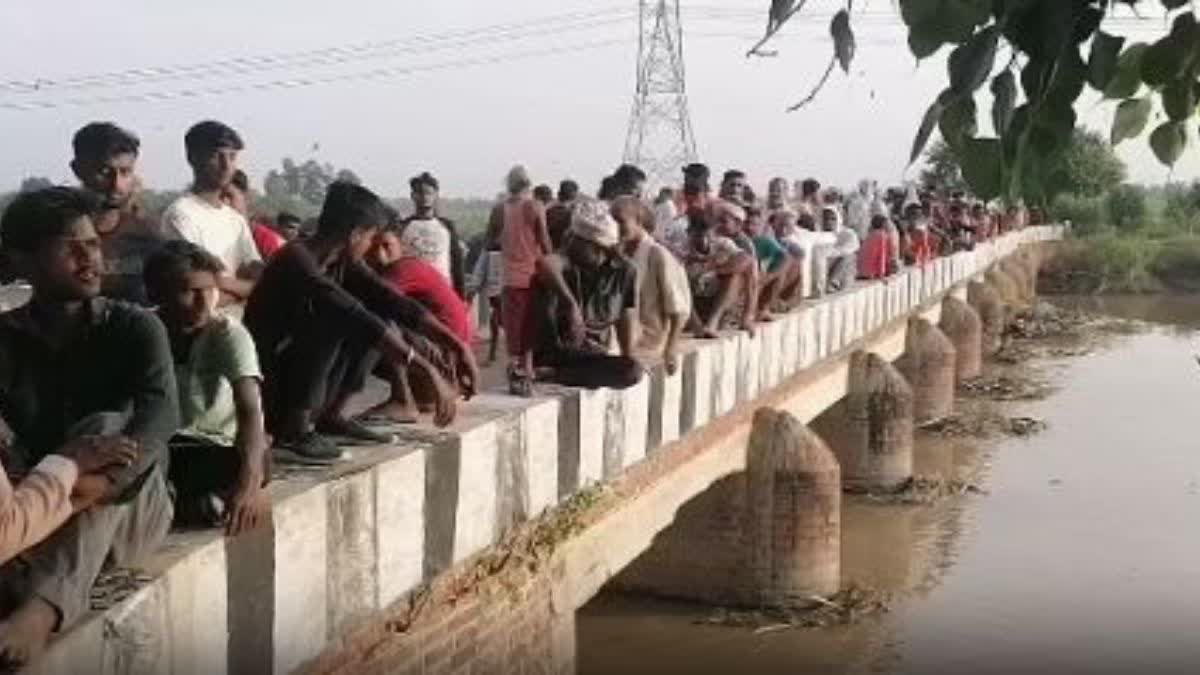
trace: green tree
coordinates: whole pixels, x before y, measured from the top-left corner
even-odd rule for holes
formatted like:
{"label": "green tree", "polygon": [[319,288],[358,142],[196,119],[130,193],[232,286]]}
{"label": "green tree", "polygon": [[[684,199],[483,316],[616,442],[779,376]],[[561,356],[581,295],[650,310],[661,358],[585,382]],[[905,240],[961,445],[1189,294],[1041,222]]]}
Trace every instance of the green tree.
{"label": "green tree", "polygon": [[1122,184],[1111,191],[1106,200],[1106,206],[1111,224],[1119,230],[1129,231],[1139,229],[1146,225],[1148,213],[1146,189],[1142,186],[1133,184]]}
{"label": "green tree", "polygon": [[966,189],[966,185],[963,179],[960,163],[956,157],[954,149],[944,141],[938,140],[932,144],[925,154],[926,167],[921,171],[920,180],[923,185],[937,187],[954,191]]}
{"label": "green tree", "polygon": [[[1200,91],[1200,26],[1193,5],[1186,0],[898,0],[899,12],[908,29],[908,49],[918,59],[924,59],[949,46],[947,86],[931,103],[912,142],[911,162],[920,157],[936,127],[948,144],[957,149],[965,179],[980,196],[1018,195],[1031,183],[1054,177],[1054,163],[1060,161],[1078,120],[1073,106],[1088,86],[1118,104],[1111,136],[1114,143],[1142,135],[1150,122],[1155,100],[1166,115],[1149,135],[1149,145],[1161,163],[1171,166],[1179,159],[1188,143],[1187,125],[1197,120]],[[846,0],[829,25],[835,47],[825,74],[807,97],[790,109],[797,109],[813,100],[838,63],[847,74],[856,49],[851,17],[854,0]],[[1119,33],[1103,19],[1118,7],[1141,13],[1154,6],[1168,15],[1170,25],[1155,42],[1141,42]],[[803,0],[772,1],[765,36],[749,51],[750,55],[770,55],[762,47],[807,3]],[[991,114],[995,136],[979,136],[975,96],[986,84],[993,95]]]}
{"label": "green tree", "polygon": [[265,195],[270,202],[286,206],[292,206],[289,210],[305,212],[319,207],[330,184],[337,180],[342,180],[359,184],[362,180],[350,169],[337,169],[332,165],[311,160],[298,164],[290,158],[283,158],[280,169],[270,171],[264,179]]}
{"label": "green tree", "polygon": [[[1039,164],[1024,173],[1014,196],[1019,197],[1030,203],[1049,204],[1059,195],[1072,195],[1084,198],[1098,198],[1122,183],[1126,176],[1126,167],[1101,136],[1092,131],[1076,129],[1063,150],[1051,160]],[[939,140],[931,145],[925,156],[927,167],[921,174],[923,182],[956,189],[963,185],[963,163],[971,160],[959,158],[962,153],[971,153],[970,148],[962,145],[956,147]]]}

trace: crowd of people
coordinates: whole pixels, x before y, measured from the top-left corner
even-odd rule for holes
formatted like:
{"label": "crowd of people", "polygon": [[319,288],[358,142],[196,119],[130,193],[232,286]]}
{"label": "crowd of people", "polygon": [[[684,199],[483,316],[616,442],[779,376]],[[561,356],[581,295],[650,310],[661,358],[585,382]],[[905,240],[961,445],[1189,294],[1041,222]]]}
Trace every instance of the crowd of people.
{"label": "crowd of people", "polygon": [[[652,201],[643,194],[648,177],[634,165],[619,166],[593,198],[565,179],[556,193],[518,166],[510,170],[475,257],[438,208],[439,180],[425,171],[409,181],[412,213],[404,215],[368,189],[345,181],[331,184],[311,233],[294,214],[249,218],[250,181],[237,164],[244,140],[226,124],[205,120],[184,136],[185,158],[194,176],[188,190],[155,219],[138,204],[140,144],[135,134],[111,123],[90,123],[74,135],[72,169],[79,184],[22,193],[0,216],[0,248],[7,274],[32,286],[30,302],[0,315],[0,417],[5,422],[0,502],[0,666],[13,669],[36,657],[52,635],[80,619],[102,569],[131,564],[160,545],[171,527],[223,527],[232,536],[266,523],[272,460],[334,463],[348,444],[388,444],[396,427],[428,417],[445,427],[480,385],[469,306],[478,298],[492,309],[488,360],[495,360],[501,333],[508,353],[508,390],[529,397],[540,381],[583,387],[629,387],[641,379],[646,358],[661,358],[668,373],[677,371],[684,334],[707,339],[730,327],[749,331],[814,295],[846,289],[856,278],[877,279],[1022,226],[1040,216],[1015,208],[1000,214],[962,197],[908,188],[881,192],[867,180],[847,197],[814,181],[771,180],[761,201],[743,171],[726,171],[714,196],[706,165],[685,166],[680,190],[665,189]],[[357,415],[353,404],[372,376],[386,383],[387,396]]]}

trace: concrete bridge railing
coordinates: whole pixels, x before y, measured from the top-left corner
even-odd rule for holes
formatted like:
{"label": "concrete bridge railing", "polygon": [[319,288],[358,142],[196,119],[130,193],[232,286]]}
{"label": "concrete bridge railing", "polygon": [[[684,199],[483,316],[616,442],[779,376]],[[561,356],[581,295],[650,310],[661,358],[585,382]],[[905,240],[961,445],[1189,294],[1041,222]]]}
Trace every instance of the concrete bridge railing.
{"label": "concrete bridge railing", "polygon": [[[571,672],[574,662],[574,611],[648,548],[682,507],[726,476],[745,470],[750,415],[759,406],[780,407],[807,423],[846,395],[853,352],[866,350],[893,362],[909,349],[908,317],[924,316],[937,323],[946,296],[968,299],[966,286],[1021,249],[1061,237],[1057,226],[1025,230],[892,277],[811,302],[750,336],[739,332],[689,344],[679,372],[669,377],[659,365],[629,390],[554,390],[529,400],[487,393],[469,403],[449,430],[410,429],[399,446],[366,450],[341,467],[321,470],[290,469],[273,483],[274,524],[230,541],[214,531],[172,534],[166,547],[143,571],[110,582],[108,605],[59,638],[34,670],[46,673],[134,673],[447,672]],[[520,543],[510,537],[541,514],[568,510],[596,484],[609,485],[617,497],[602,517],[563,531],[551,557],[535,565],[542,528]],[[983,341],[991,340],[1005,302],[1025,291],[1011,275],[997,274],[970,298],[984,316]],[[524,578],[505,584],[502,595],[480,594],[483,579],[512,566],[510,549],[494,546],[503,539],[529,561]],[[706,555],[703,547],[679,555]]]}

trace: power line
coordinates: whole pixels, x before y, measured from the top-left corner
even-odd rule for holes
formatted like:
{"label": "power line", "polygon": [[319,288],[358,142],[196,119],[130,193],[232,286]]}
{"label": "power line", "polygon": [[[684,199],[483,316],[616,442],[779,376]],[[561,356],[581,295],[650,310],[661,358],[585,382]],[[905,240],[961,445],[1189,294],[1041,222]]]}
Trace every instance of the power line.
{"label": "power line", "polygon": [[221,87],[215,86],[167,91],[145,92],[70,99],[0,103],[0,110],[16,112],[123,103],[151,103],[232,94],[295,89],[321,85],[361,81],[377,81],[401,78],[431,72],[451,71],[474,67],[554,55],[599,49],[619,45],[629,46],[630,39],[611,39],[574,44],[570,46],[510,53],[506,55],[465,59],[422,65],[379,68],[364,72],[335,74],[318,77],[305,77],[261,82],[241,83]]}
{"label": "power line", "polygon": [[58,78],[42,78],[0,81],[0,91],[18,95],[41,94],[49,92],[147,84],[179,79],[201,79],[259,73],[264,71],[303,67],[343,65],[360,61],[389,58],[398,55],[499,43],[564,32],[608,26],[629,21],[633,16],[633,8],[610,8],[602,10],[567,13],[520,22],[500,24],[472,29],[406,37],[379,42],[369,42],[265,55],[234,58],[207,63],[147,67]]}

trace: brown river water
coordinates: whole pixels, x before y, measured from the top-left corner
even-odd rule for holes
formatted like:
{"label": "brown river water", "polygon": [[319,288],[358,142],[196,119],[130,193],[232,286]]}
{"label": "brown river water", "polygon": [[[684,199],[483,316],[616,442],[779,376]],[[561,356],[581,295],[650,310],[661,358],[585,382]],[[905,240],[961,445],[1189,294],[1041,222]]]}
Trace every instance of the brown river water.
{"label": "brown river water", "polygon": [[974,476],[988,492],[921,507],[878,505],[848,499],[843,508],[843,586],[853,583],[893,593],[891,611],[849,626],[757,633],[751,629],[697,624],[713,611],[699,606],[603,593],[578,615],[579,672],[584,675],[616,673],[1200,673],[1200,377],[1200,296],[1055,301],[1150,323],[1146,331],[1118,337],[1089,355],[1043,361],[1060,389],[1042,401],[1013,404],[1012,413],[1043,418],[1050,427],[1040,435],[994,441],[923,439],[916,448],[917,473]]}

